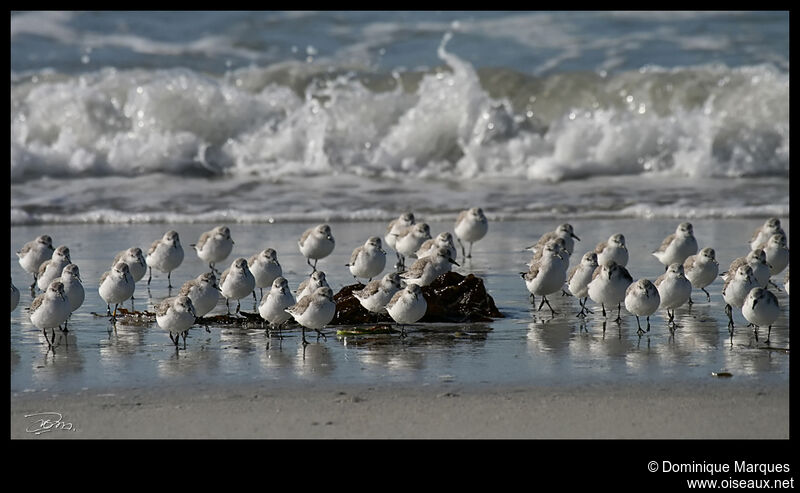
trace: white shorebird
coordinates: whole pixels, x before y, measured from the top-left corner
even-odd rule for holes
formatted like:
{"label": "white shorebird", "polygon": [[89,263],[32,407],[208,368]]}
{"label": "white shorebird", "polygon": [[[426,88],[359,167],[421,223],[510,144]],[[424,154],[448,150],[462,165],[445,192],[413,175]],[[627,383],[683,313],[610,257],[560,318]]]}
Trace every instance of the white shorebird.
{"label": "white shorebird", "polygon": [[[34,299],[29,309],[29,315],[32,324],[42,330],[49,347],[52,347],[55,342],[55,328],[60,326],[66,321],[70,314],[70,303],[65,293],[63,284],[58,280],[54,280],[47,287],[45,291]],[[51,329],[52,341],[48,338],[46,329]]]}
{"label": "white shorebird", "polygon": [[285,310],[297,303],[289,288],[288,282],[284,277],[280,276],[273,280],[271,288],[266,297],[262,297],[262,300],[258,308],[259,314],[263,319],[273,327],[279,328],[285,323],[293,317]]}
{"label": "white shorebird", "polygon": [[[472,245],[484,237],[488,230],[488,221],[482,209],[478,207],[474,207],[467,210],[461,211],[456,220],[454,231],[456,237],[462,249],[462,256],[465,258],[471,258]],[[469,252],[465,253],[463,241],[470,242]]]}
{"label": "white shorebird", "polygon": [[562,288],[566,280],[566,275],[567,265],[554,239],[544,245],[541,258],[531,264],[528,271],[520,273],[530,294],[532,302],[535,304],[535,295],[542,295],[542,301],[539,306],[539,311],[545,303],[551,309],[551,315],[557,314],[545,296],[556,292]]}
{"label": "white shorebird", "polygon": [[40,235],[35,239],[24,244],[22,248],[16,252],[20,266],[27,272],[33,275],[33,282],[30,287],[32,291],[36,287],[39,268],[44,262],[52,258],[54,251],[50,235]]}
{"label": "white shorebird", "polygon": [[147,285],[150,285],[152,277],[152,269],[155,268],[162,272],[167,273],[168,283],[168,288],[172,289],[171,280],[171,272],[179,267],[184,258],[184,251],[181,245],[178,233],[174,230],[170,230],[164,234],[162,238],[154,241],[149,248],[145,261],[149,269],[149,275]]}
{"label": "white shorebird", "polygon": [[425,241],[431,239],[430,228],[427,223],[416,223],[396,235],[395,248],[400,257],[400,264],[404,268],[406,257],[415,258],[416,253]]}
{"label": "white shorebird", "polygon": [[312,273],[309,277],[303,280],[295,291],[295,295],[298,300],[308,295],[312,294],[320,287],[330,287],[327,281],[325,272],[317,270]]}
{"label": "white shorebird", "polygon": [[[118,306],[133,295],[135,288],[135,283],[131,277],[128,265],[123,262],[119,262],[112,267],[109,271],[104,272],[101,276],[98,290],[101,297],[107,304],[107,315],[110,315],[112,321],[116,321],[116,313]],[[111,314],[110,305],[115,304],[114,310]]]}
{"label": "white shorebird", "polygon": [[608,239],[597,244],[594,251],[597,254],[598,266],[608,265],[612,262],[624,267],[628,264],[629,254],[626,243],[625,236],[621,232],[610,236]]}
{"label": "white shorebird", "polygon": [[400,274],[401,278],[408,284],[416,284],[422,286],[426,286],[432,283],[439,276],[450,271],[453,265],[460,265],[449,257],[449,253],[447,247],[439,247],[435,254],[424,257],[415,261],[408,270]]}
{"label": "white shorebird", "polygon": [[305,338],[305,328],[316,330],[318,336],[326,337],[320,330],[333,320],[336,309],[336,305],[333,299],[333,291],[328,287],[321,287],[316,289],[313,293],[300,299],[296,304],[286,309],[286,310],[302,328],[302,343],[305,347],[308,343]]}
{"label": "white shorebird", "polygon": [[399,234],[409,227],[415,224],[415,219],[414,214],[410,212],[406,212],[389,223],[384,238],[385,244],[395,250],[397,255],[397,263],[394,268],[397,268],[401,266],[400,260],[401,260],[399,252],[396,251],[396,240]]}
{"label": "white shorebird", "polygon": [[656,312],[660,305],[661,301],[659,292],[656,286],[648,279],[639,279],[634,283],[630,284],[626,291],[624,302],[627,311],[636,316],[638,329],[637,333],[641,336],[645,331],[641,330],[640,317],[646,317],[647,325],[647,330],[649,333],[650,327],[649,316]]}
{"label": "white shorebird", "polygon": [[[569,251],[566,248],[566,243],[564,239],[560,237],[555,237],[547,242],[554,244],[557,250],[560,254],[567,268],[569,264],[571,255]],[[525,265],[530,266],[534,263],[539,261],[542,257],[544,250],[543,246],[534,249],[534,253],[531,260]]]}
{"label": "white shorebird", "polygon": [[[69,264],[63,269],[60,280],[64,286],[64,291],[70,303],[70,314],[77,310],[83,303],[85,299],[85,292],[80,275],[79,267],[75,264]],[[65,321],[64,325],[66,329],[67,324]]]}
{"label": "white shorebird", "polygon": [[233,249],[234,243],[232,239],[230,229],[226,226],[222,225],[214,228],[201,234],[196,244],[191,244],[200,259],[209,264],[209,267],[213,272],[217,263],[222,262],[227,259]]}
{"label": "white shorebird", "polygon": [[382,279],[377,279],[369,282],[363,289],[351,292],[353,295],[366,310],[373,313],[380,314],[387,313],[386,306],[397,291],[401,290],[404,286],[399,273],[395,272],[391,272],[384,275]]}
{"label": "white shorebird", "polygon": [[617,264],[613,261],[605,265],[601,265],[596,268],[592,280],[588,285],[588,296],[596,303],[601,303],[603,317],[606,316],[605,304],[613,305],[618,303],[618,315],[615,320],[618,324],[621,320],[621,305],[624,300],[628,286],[633,282],[632,277],[625,267]]}
{"label": "white shorebird", "polygon": [[[308,265],[312,267],[313,271],[316,271],[317,262],[331,254],[335,246],[335,240],[332,234],[330,226],[326,224],[321,224],[306,230],[301,236],[298,242],[298,246],[302,255],[307,259]],[[309,261],[314,258],[314,265]]]}
{"label": "white shorebird", "polygon": [[[248,266],[255,279],[255,286],[260,289],[263,300],[263,288],[270,288],[275,279],[283,275],[282,268],[277,258],[277,252],[271,248],[267,248],[261,252],[252,256],[248,260]],[[253,293],[254,300],[256,299],[255,290]]]}
{"label": "white shorebird", "polygon": [[393,320],[401,326],[401,337],[405,337],[405,325],[415,323],[425,316],[427,309],[427,302],[420,287],[415,284],[410,284],[395,293],[386,305],[386,311]]}
{"label": "white shorebird", "polygon": [[674,233],[667,236],[659,247],[652,253],[660,262],[666,266],[676,263],[682,264],[689,256],[697,253],[698,249],[698,243],[694,236],[692,223],[684,222],[679,224]]}
{"label": "white shorebird", "polygon": [[71,263],[70,251],[67,246],[61,245],[53,253],[51,258],[40,265],[37,277],[37,285],[40,290],[45,290],[53,280],[58,279],[61,275],[62,269]]}
{"label": "white shorebird", "polygon": [[255,279],[248,267],[247,260],[243,258],[236,258],[231,266],[222,273],[219,286],[222,296],[226,298],[227,312],[230,316],[229,299],[237,299],[236,315],[240,310],[240,300],[250,294],[255,288]]}
{"label": "white shorebird", "polygon": [[789,271],[787,268],[786,274],[784,280],[784,288],[787,295],[789,295],[789,282],[790,280]]}
{"label": "white shorebird", "polygon": [[[146,260],[140,248],[136,247],[133,247],[118,253],[111,264],[111,266],[115,265],[119,262],[123,262],[128,265],[131,276],[135,283],[141,280],[147,271],[147,267]],[[132,304],[132,310],[135,297],[132,294],[131,298]]]}
{"label": "white shorebird", "polygon": [[[715,280],[719,273],[719,264],[715,257],[715,250],[710,247],[705,247],[696,254],[688,257],[683,264],[685,276],[691,283],[694,288],[702,290],[707,296],[707,301],[710,301],[710,294],[705,288]],[[693,302],[690,296],[688,303],[692,304]]]}
{"label": "white shorebird", "polygon": [[785,232],[782,228],[779,218],[773,217],[766,220],[764,224],[756,229],[750,240],[749,246],[751,250],[757,249],[763,243],[769,240],[770,237],[775,234],[781,234],[785,235]]}
{"label": "white shorebird", "polygon": [[741,264],[733,274],[728,276],[724,284],[722,291],[723,300],[726,302],[725,311],[729,319],[728,327],[732,336],[734,325],[732,313],[733,308],[741,308],[748,293],[754,288],[759,287],[755,279],[752,267],[748,264]]}
{"label": "white shorebird", "polygon": [[457,261],[457,249],[455,246],[452,233],[446,232],[442,232],[435,237],[425,241],[416,252],[416,256],[418,259],[435,254],[439,247],[445,247],[448,251],[450,258]]}
{"label": "white shorebird", "polygon": [[386,253],[382,246],[381,238],[372,235],[362,246],[356,247],[353,251],[349,263],[345,265],[349,268],[350,272],[358,281],[358,278],[364,278],[370,281],[384,270],[386,262]]}
{"label": "white shorebird", "polygon": [[660,308],[666,309],[668,316],[668,323],[673,330],[675,326],[674,319],[675,309],[688,302],[690,298],[692,289],[692,285],[685,275],[682,263],[673,263],[668,266],[666,271],[655,280],[654,284],[658,290],[660,298]]}
{"label": "white shorebird", "polygon": [[20,293],[18,289],[13,283],[13,278],[11,281],[11,312],[13,312],[18,305],[20,297]]}
{"label": "white shorebird", "polygon": [[576,316],[585,317],[586,312],[593,313],[585,305],[588,295],[588,285],[591,281],[594,272],[598,266],[597,254],[591,251],[584,254],[579,264],[570,269],[567,278],[567,288],[572,295],[578,298],[581,309]]}
{"label": "white shorebird", "polygon": [[749,292],[744,301],[742,307],[742,313],[745,319],[746,319],[755,326],[756,339],[757,341],[757,330],[759,327],[768,326],[768,336],[765,342],[768,344],[771,333],[771,327],[780,314],[780,308],[778,300],[775,294],[764,288],[754,288]]}
{"label": "white shorebird", "polygon": [[763,250],[765,254],[767,264],[769,264],[770,276],[775,276],[784,270],[788,265],[790,258],[790,253],[787,244],[787,237],[783,234],[774,234],[765,242],[757,247]]}
{"label": "white shorebird", "polygon": [[538,239],[536,243],[527,248],[536,251],[541,249],[547,241],[558,238],[563,238],[565,249],[569,252],[570,256],[574,251],[574,240],[580,241],[580,238],[574,234],[574,230],[572,225],[568,223],[565,223],[560,225],[553,231],[545,233]]}
{"label": "white shorebird", "polygon": [[130,273],[134,281],[137,282],[142,279],[147,270],[147,265],[146,260],[141,249],[137,247],[132,247],[117,253],[111,265],[115,265],[119,262],[125,262],[129,267]]}
{"label": "white shorebird", "polygon": [[166,298],[155,306],[156,318],[157,324],[163,329],[167,331],[171,340],[177,348],[181,335],[183,338],[185,347],[188,331],[195,322],[196,316],[192,301],[188,296],[175,296],[177,297]]}
{"label": "white shorebird", "polygon": [[192,300],[193,307],[197,318],[203,317],[215,308],[219,299],[220,293],[215,274],[212,272],[206,272],[193,279],[186,281],[181,287],[178,296],[185,296]]}
{"label": "white shorebird", "polygon": [[727,271],[722,275],[725,280],[733,273],[735,273],[739,266],[746,264],[752,266],[754,280],[761,288],[766,288],[769,282],[770,274],[770,266],[766,260],[766,253],[761,249],[755,249],[750,252],[744,257],[740,257],[732,261]]}

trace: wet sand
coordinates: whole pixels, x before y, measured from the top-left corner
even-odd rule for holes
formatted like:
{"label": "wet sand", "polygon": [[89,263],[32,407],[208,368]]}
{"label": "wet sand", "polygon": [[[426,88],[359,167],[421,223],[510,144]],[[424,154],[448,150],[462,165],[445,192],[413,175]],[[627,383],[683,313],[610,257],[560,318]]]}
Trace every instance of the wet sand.
{"label": "wet sand", "polygon": [[[733,385],[728,381],[718,380],[708,384],[689,387],[670,385],[584,385],[573,387],[464,387],[443,385],[429,388],[359,386],[284,388],[265,386],[193,389],[182,388],[132,389],[103,394],[83,392],[73,394],[15,395],[11,403],[11,438],[44,439],[138,438],[341,439],[585,439],[751,439],[789,439],[789,390],[787,386]],[[49,426],[51,430],[38,434],[43,416],[24,416],[44,412],[61,412],[60,424]]]}

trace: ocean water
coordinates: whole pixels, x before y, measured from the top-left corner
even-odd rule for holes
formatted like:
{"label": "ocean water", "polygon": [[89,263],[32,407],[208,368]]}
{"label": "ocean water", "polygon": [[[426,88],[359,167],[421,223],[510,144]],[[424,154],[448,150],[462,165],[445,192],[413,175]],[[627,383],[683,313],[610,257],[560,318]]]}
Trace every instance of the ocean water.
{"label": "ocean water", "polygon": [[410,208],[446,220],[473,203],[482,204],[492,219],[546,218],[556,214],[584,217],[692,218],[789,216],[789,17],[787,12],[14,12],[11,16],[11,224],[212,222],[253,223],[281,220],[387,220]]}
{"label": "ocean water", "polygon": [[[617,231],[629,238],[632,276],[655,278],[663,269],[650,254],[680,221],[691,220],[701,246],[714,246],[722,266],[747,253],[749,236],[767,217],[778,216],[789,233],[789,12],[40,12],[11,13],[11,65],[10,266],[12,279],[22,291],[21,306],[11,314],[11,392],[72,390],[160,385],[267,381],[275,383],[537,383],[558,385],[599,381],[693,381],[725,369],[735,376],[721,382],[788,383],[789,295],[777,292],[783,310],[767,350],[737,313],[737,330],[731,339],[720,296],[721,279],[711,286],[711,304],[695,292],[695,306],[678,309],[680,329],[670,335],[661,314],[651,317],[652,333],[639,339],[631,316],[620,326],[594,315],[581,325],[573,297],[553,300],[558,316],[532,310],[519,274],[528,258],[522,249],[562,222],[571,222],[582,239],[576,257]],[[481,276],[505,317],[488,324],[418,328],[403,342],[394,337],[337,338],[333,329],[303,350],[296,329],[281,342],[256,329],[195,328],[179,352],[156,324],[109,326],[96,284],[115,253],[134,245],[145,249],[168,229],[178,230],[188,255],[172,279],[175,286],[201,273],[206,266],[187,248],[202,232],[222,222],[231,226],[236,245],[232,258],[274,247],[293,288],[309,273],[295,242],[304,229],[322,220],[331,222],[338,243],[333,255],[321,262],[336,291],[353,280],[344,266],[352,250],[372,234],[382,235],[387,222],[408,209],[431,224],[433,233],[449,230],[460,209],[481,205],[492,223],[488,237],[475,245],[475,258],[456,269]],[[23,311],[32,299],[15,253],[24,243],[43,233],[70,247],[84,279],[88,299],[73,319],[73,330],[51,351]],[[156,277],[150,290],[138,285],[136,309],[149,308],[169,294],[164,277]]]}

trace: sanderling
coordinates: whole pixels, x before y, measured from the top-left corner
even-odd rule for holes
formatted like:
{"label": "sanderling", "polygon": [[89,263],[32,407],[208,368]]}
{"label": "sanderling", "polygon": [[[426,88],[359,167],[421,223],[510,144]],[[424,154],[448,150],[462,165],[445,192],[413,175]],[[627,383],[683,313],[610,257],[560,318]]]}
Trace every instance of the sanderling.
{"label": "sanderling", "polygon": [[780,221],[777,217],[771,217],[763,225],[756,229],[750,240],[750,249],[753,250],[759,248],[759,245],[769,240],[770,237],[775,234],[781,234],[785,235],[785,232],[782,228]]}
{"label": "sanderling", "polygon": [[405,267],[405,257],[416,258],[416,253],[425,241],[431,239],[430,228],[427,223],[417,223],[407,228],[397,235],[395,245],[395,249],[400,256],[400,265]]}
{"label": "sanderling", "polygon": [[60,277],[64,267],[71,263],[70,255],[70,251],[68,247],[61,245],[53,253],[51,259],[44,262],[40,265],[37,277],[37,285],[41,290],[45,290],[52,281]]}
{"label": "sanderling", "polygon": [[539,311],[545,303],[550,308],[552,316],[556,314],[546,297],[548,295],[560,290],[565,282],[566,278],[567,265],[554,239],[544,245],[541,258],[531,264],[529,270],[520,274],[523,279],[530,294],[532,303],[535,304],[535,295],[542,295],[542,301],[539,306]]}
{"label": "sanderling", "polygon": [[647,330],[649,333],[650,327],[649,316],[656,312],[660,305],[660,295],[658,290],[654,284],[648,279],[639,279],[634,283],[630,284],[626,291],[624,302],[626,309],[632,314],[636,316],[638,329],[637,332],[640,336],[646,332],[642,330],[639,318],[646,317],[647,323]]}
{"label": "sanderling", "polygon": [[652,253],[665,267],[677,262],[681,264],[691,255],[697,254],[698,246],[696,238],[694,237],[692,224],[688,222],[684,222],[679,224],[674,233],[667,236],[663,241],[659,248]]}
{"label": "sanderling", "polygon": [[188,296],[177,296],[164,299],[155,306],[156,320],[158,325],[169,333],[169,337],[177,348],[180,337],[182,334],[185,347],[188,331],[195,322],[196,315],[192,301]]}
{"label": "sanderling", "polygon": [[[317,262],[331,254],[335,246],[335,240],[332,235],[330,226],[326,224],[321,224],[317,226],[306,230],[301,236],[298,242],[298,245],[301,253],[307,260],[308,265],[312,267],[313,271],[316,271]],[[314,265],[309,261],[314,258]]]}
{"label": "sanderling", "polygon": [[[688,257],[683,264],[685,276],[690,282],[694,288],[701,289],[707,296],[707,301],[710,301],[710,294],[705,288],[715,280],[719,272],[719,264],[715,257],[715,250],[710,247],[705,247],[696,254]],[[688,303],[692,304],[693,302],[690,296]]]}
{"label": "sanderling", "polygon": [[457,261],[457,249],[455,246],[452,233],[446,232],[442,232],[435,237],[424,242],[416,252],[416,257],[419,259],[436,253],[439,247],[443,247],[447,248],[450,258]]}
{"label": "sanderling", "polygon": [[558,226],[556,230],[544,234],[538,239],[536,243],[528,248],[537,251],[541,249],[547,241],[557,238],[563,238],[565,248],[571,256],[574,250],[574,240],[580,241],[580,238],[576,236],[572,225],[568,223],[565,223]]}
{"label": "sanderling", "polygon": [[310,276],[301,282],[295,292],[296,297],[298,300],[304,297],[312,294],[320,287],[330,287],[327,281],[325,272],[317,270],[313,272]]}
{"label": "sanderling", "polygon": [[[140,248],[136,247],[133,247],[126,250],[119,252],[115,257],[111,265],[115,265],[119,262],[123,262],[128,265],[131,276],[135,283],[142,279],[147,270],[146,260]],[[132,310],[135,297],[132,294],[131,299],[131,304]]]}
{"label": "sanderling", "polygon": [[212,272],[206,272],[193,279],[186,281],[182,286],[179,292],[178,296],[185,296],[191,298],[196,317],[203,317],[216,307],[220,294],[215,274]]}
{"label": "sanderling", "polygon": [[675,326],[674,319],[675,309],[688,302],[691,294],[692,286],[691,282],[686,278],[683,265],[680,263],[673,263],[668,266],[666,271],[655,280],[654,284],[658,290],[660,298],[660,308],[664,308],[667,312],[668,316],[668,323],[673,330]]}
{"label": "sanderling", "polygon": [[[49,347],[55,343],[55,328],[58,327],[67,320],[70,314],[70,304],[64,290],[64,285],[58,280],[53,280],[46,288],[45,292],[36,297],[29,308],[29,312],[31,323],[38,328],[42,329],[44,335]],[[52,343],[48,337],[46,329],[51,328]]]}
{"label": "sanderling", "polygon": [[171,272],[177,268],[182,263],[184,256],[184,252],[180,242],[178,232],[171,230],[164,234],[162,238],[154,241],[149,248],[146,258],[146,263],[149,268],[149,277],[147,283],[149,287],[152,277],[152,269],[155,268],[168,274],[168,288],[172,289],[171,280]]}
{"label": "sanderling", "polygon": [[[554,238],[547,241],[554,245],[564,261],[566,266],[568,267],[571,255],[569,251],[566,248],[566,242],[563,238],[559,237]],[[533,256],[531,260],[527,265],[529,266],[541,259],[544,251],[543,245],[533,248],[534,252]]]}
{"label": "sanderling", "polygon": [[617,233],[610,236],[607,241],[604,241],[597,244],[594,250],[598,257],[598,266],[608,265],[612,262],[624,267],[628,264],[629,255],[624,234]]}
{"label": "sanderling", "polygon": [[762,288],[754,288],[749,292],[744,301],[742,307],[742,313],[745,319],[746,319],[755,326],[756,341],[757,339],[757,328],[764,326],[768,326],[768,336],[765,342],[769,345],[771,332],[771,326],[780,314],[780,309],[777,297],[773,293],[766,289]]}
{"label": "sanderling", "polygon": [[369,282],[363,289],[351,292],[364,308],[370,312],[378,314],[386,313],[386,305],[394,295],[398,291],[404,287],[399,273],[395,272],[389,272],[381,279],[377,279]]}
{"label": "sanderling", "polygon": [[255,288],[255,278],[248,268],[247,259],[241,258],[237,258],[228,269],[222,273],[219,284],[222,296],[226,298],[227,313],[230,315],[229,304],[229,299],[237,299],[236,315],[240,310],[240,300],[250,294]]}
{"label": "sanderling", "polygon": [[[473,243],[478,241],[484,237],[488,230],[488,221],[482,209],[477,207],[474,207],[467,210],[461,211],[457,217],[454,229],[454,233],[460,244],[462,249],[462,256],[465,258],[471,258],[471,252]],[[470,243],[469,252],[466,254],[462,240]]]}
{"label": "sanderling", "polygon": [[[395,245],[398,235],[402,233],[407,228],[415,224],[415,218],[413,213],[407,212],[390,222],[386,230],[386,233],[384,237],[385,243],[390,247],[396,251]],[[397,264],[395,268],[400,267],[400,256],[399,252],[396,252],[397,256]]]}
{"label": "sanderling", "polygon": [[759,287],[754,278],[753,268],[748,264],[741,264],[733,274],[728,276],[724,284],[722,291],[723,300],[726,302],[725,311],[729,319],[728,327],[732,336],[734,325],[732,313],[733,308],[741,308],[748,293],[754,288]]}
{"label": "sanderling", "polygon": [[333,299],[333,291],[328,287],[319,287],[311,294],[302,298],[295,304],[286,309],[286,310],[302,328],[302,341],[303,345],[309,344],[305,338],[305,329],[307,328],[316,330],[318,336],[326,337],[320,330],[333,320],[336,310],[336,305]]}
{"label": "sanderling", "polygon": [[[128,265],[123,262],[119,262],[113,266],[110,270],[103,273],[101,277],[98,290],[101,297],[107,304],[107,315],[110,315],[112,321],[116,321],[116,313],[118,306],[133,295],[135,288],[135,283],[131,277]],[[114,312],[111,314],[110,305],[115,304]]]}
{"label": "sanderling", "polygon": [[224,261],[230,254],[233,248],[234,242],[232,239],[230,229],[226,226],[218,226],[213,229],[202,233],[197,243],[189,245],[194,247],[199,258],[209,264],[209,268],[214,272],[216,263]]}
{"label": "sanderling", "polygon": [[11,279],[11,312],[13,312],[18,305],[20,297],[20,293],[18,289],[13,283],[13,279]]}
{"label": "sanderling", "polygon": [[111,265],[115,265],[119,262],[125,262],[129,267],[130,273],[134,281],[137,282],[142,279],[147,270],[147,263],[141,249],[137,247],[133,247],[126,250],[119,252],[115,257]]}
{"label": "sanderling", "polygon": [[54,253],[54,249],[51,237],[47,235],[41,235],[35,239],[24,244],[22,248],[16,252],[19,259],[19,263],[25,271],[33,275],[33,282],[30,288],[32,290],[36,287],[39,268],[41,264],[50,259]]}
{"label": "sanderling", "polygon": [[588,296],[596,303],[601,303],[603,317],[606,316],[605,304],[611,305],[618,304],[618,316],[615,320],[618,324],[621,320],[621,304],[625,297],[627,288],[633,281],[632,277],[626,268],[612,261],[604,265],[600,265],[595,269],[592,280],[588,285]]}
{"label": "sanderling", "polygon": [[[262,300],[263,298],[263,288],[272,286],[275,279],[283,275],[282,268],[277,258],[277,254],[275,250],[271,248],[267,248],[261,252],[252,256],[248,260],[248,266],[255,279],[256,287],[260,288]],[[255,300],[255,291],[253,295]]]}
{"label": "sanderling", "polygon": [[769,265],[770,272],[770,276],[774,276],[783,271],[789,263],[790,255],[785,234],[774,234],[765,242],[757,247],[763,250],[766,256],[766,261]]}
{"label": "sanderling", "polygon": [[354,249],[351,255],[350,262],[346,264],[354,278],[366,278],[370,281],[384,270],[386,262],[386,253],[383,249],[381,239],[376,236],[372,236],[361,246]]}
{"label": "sanderling", "polygon": [[283,277],[279,275],[273,282],[270,290],[262,300],[258,308],[259,314],[270,326],[278,328],[291,319],[291,315],[285,310],[296,303],[296,301],[289,288],[288,281]]}
{"label": "sanderling", "polygon": [[408,324],[413,324],[423,318],[427,310],[427,302],[420,287],[415,284],[409,284],[404,288],[396,292],[386,305],[386,311],[393,320],[401,326],[401,337],[405,337],[404,325]]}
{"label": "sanderling", "polygon": [[85,299],[85,292],[80,275],[79,267],[75,264],[70,264],[63,268],[60,280],[64,286],[65,295],[66,295],[70,303],[70,314],[79,308],[83,303]]}
{"label": "sanderling", "polygon": [[426,286],[433,282],[439,276],[450,271],[453,264],[458,265],[455,260],[449,257],[449,253],[447,247],[439,247],[435,254],[416,260],[407,271],[400,274],[401,278],[408,284],[416,284],[422,286]]}
{"label": "sanderling", "polygon": [[588,252],[583,255],[580,263],[572,268],[569,272],[567,278],[567,286],[570,293],[574,296],[578,298],[581,309],[576,316],[585,317],[585,312],[594,313],[585,306],[588,295],[588,284],[592,279],[593,274],[598,265],[596,252]]}
{"label": "sanderling", "polygon": [[766,253],[761,249],[755,249],[750,252],[744,257],[740,257],[732,261],[727,271],[723,274],[723,278],[727,279],[733,273],[735,273],[739,266],[746,264],[751,265],[753,272],[753,278],[759,287],[766,288],[768,284],[770,276],[770,266],[766,260]]}
{"label": "sanderling", "polygon": [[787,269],[784,281],[784,288],[787,295],[789,295],[789,280],[790,282],[789,270]]}

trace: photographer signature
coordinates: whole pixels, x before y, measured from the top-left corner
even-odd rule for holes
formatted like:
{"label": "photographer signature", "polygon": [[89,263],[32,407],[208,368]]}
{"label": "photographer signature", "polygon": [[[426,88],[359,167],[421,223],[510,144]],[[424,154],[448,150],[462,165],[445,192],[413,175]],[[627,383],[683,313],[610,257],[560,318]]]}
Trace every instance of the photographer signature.
{"label": "photographer signature", "polygon": [[40,413],[29,414],[24,416],[26,418],[36,418],[26,429],[25,431],[37,435],[55,430],[76,431],[78,429],[74,427],[73,423],[62,421],[63,415],[57,412],[44,412]]}

